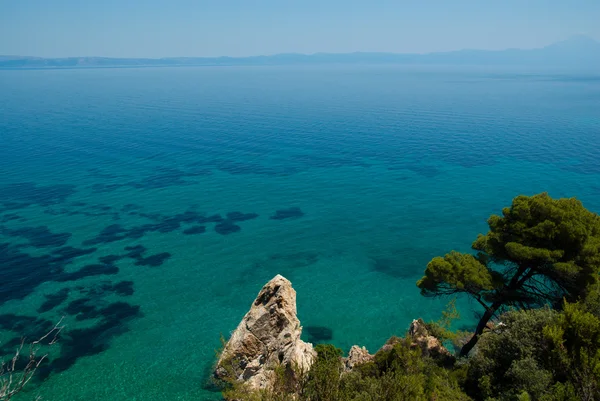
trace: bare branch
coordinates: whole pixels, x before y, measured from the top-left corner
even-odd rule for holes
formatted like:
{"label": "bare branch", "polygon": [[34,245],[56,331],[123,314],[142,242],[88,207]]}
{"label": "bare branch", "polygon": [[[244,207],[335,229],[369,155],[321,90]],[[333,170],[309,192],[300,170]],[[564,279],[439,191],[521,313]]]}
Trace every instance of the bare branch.
{"label": "bare branch", "polygon": [[[37,370],[41,365],[43,361],[47,359],[48,355],[47,353],[38,358],[37,354],[46,339],[52,338],[46,345],[52,345],[57,342],[58,336],[64,327],[61,325],[64,318],[62,318],[54,327],[41,337],[29,344],[29,354],[25,366],[21,369],[16,365],[21,358],[22,352],[25,345],[25,339],[22,339],[21,343],[15,351],[14,355],[8,364],[1,361],[0,370],[0,401],[8,401],[15,395],[21,391],[31,380],[34,377]],[[41,399],[38,396],[36,400]]]}

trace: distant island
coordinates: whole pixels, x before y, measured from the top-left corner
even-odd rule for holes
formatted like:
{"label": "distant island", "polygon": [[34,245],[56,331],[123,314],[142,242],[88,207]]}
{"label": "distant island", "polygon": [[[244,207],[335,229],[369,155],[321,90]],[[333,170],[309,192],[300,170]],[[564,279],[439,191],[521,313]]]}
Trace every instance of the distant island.
{"label": "distant island", "polygon": [[239,57],[201,57],[143,58],[72,57],[62,58],[46,58],[22,56],[0,56],[0,68],[6,69],[47,68],[123,67],[162,66],[235,66],[270,65],[352,64],[404,64],[427,65],[483,65],[524,66],[545,66],[595,68],[600,67],[600,42],[583,35],[577,35],[565,40],[539,49],[509,49],[497,51],[479,50],[467,50],[422,54],[373,53],[367,52],[346,53],[284,54],[265,56]]}

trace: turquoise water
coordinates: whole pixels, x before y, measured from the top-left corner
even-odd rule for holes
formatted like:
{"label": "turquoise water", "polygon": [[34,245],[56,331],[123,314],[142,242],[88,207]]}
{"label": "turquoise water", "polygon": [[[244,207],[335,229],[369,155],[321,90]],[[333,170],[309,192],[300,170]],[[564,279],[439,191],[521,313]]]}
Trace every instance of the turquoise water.
{"label": "turquoise water", "polygon": [[[391,334],[403,334],[413,318],[437,319],[446,301],[421,298],[415,284],[430,258],[453,249],[467,251],[474,237],[486,229],[486,218],[509,203],[513,196],[547,191],[553,196],[578,196],[590,210],[600,211],[600,75],[529,71],[363,66],[322,67],[249,67],[0,71],[0,272],[0,351],[7,354],[21,335],[36,336],[64,316],[67,328],[28,397],[40,393],[48,400],[196,400],[220,398],[204,385],[220,336],[233,331],[263,284],[279,272],[291,280],[298,293],[298,310],[307,340],[331,342],[347,350],[354,343],[375,351]],[[462,325],[471,324],[476,306],[461,300]]]}

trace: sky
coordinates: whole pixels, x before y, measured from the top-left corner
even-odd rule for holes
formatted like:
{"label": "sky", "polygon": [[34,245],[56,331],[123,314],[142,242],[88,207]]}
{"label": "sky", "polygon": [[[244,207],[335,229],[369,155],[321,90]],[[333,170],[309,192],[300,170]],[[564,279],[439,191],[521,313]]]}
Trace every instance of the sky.
{"label": "sky", "polygon": [[572,35],[581,33],[600,41],[600,0],[415,0],[155,0],[0,0],[0,55],[17,55],[47,57],[92,56],[117,57],[197,57],[266,55],[282,53],[353,52],[359,51],[409,53],[422,53],[468,49],[537,48],[565,39]]}

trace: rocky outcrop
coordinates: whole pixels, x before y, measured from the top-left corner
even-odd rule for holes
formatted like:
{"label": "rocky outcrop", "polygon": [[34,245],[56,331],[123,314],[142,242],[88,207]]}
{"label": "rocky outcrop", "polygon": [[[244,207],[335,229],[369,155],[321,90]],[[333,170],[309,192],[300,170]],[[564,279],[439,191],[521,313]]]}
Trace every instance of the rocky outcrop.
{"label": "rocky outcrop", "polygon": [[218,379],[243,381],[252,389],[267,389],[272,387],[274,376],[274,369],[278,366],[283,366],[291,372],[307,372],[316,359],[316,353],[310,343],[306,343],[300,339],[302,331],[297,315],[296,302],[296,293],[289,280],[278,274],[262,288],[250,309],[231,336],[219,358],[214,374]]}
{"label": "rocky outcrop", "polygon": [[344,368],[346,372],[351,371],[355,366],[363,364],[372,361],[374,357],[373,355],[369,354],[368,350],[363,346],[362,348],[356,345],[353,345],[350,350],[347,358],[343,358]]}
{"label": "rocky outcrop", "polygon": [[428,331],[424,323],[421,319],[413,320],[410,326],[408,334],[412,339],[414,346],[420,347],[424,356],[430,356],[435,359],[450,363],[453,361],[454,357],[442,344],[440,340],[433,336],[429,335]]}

